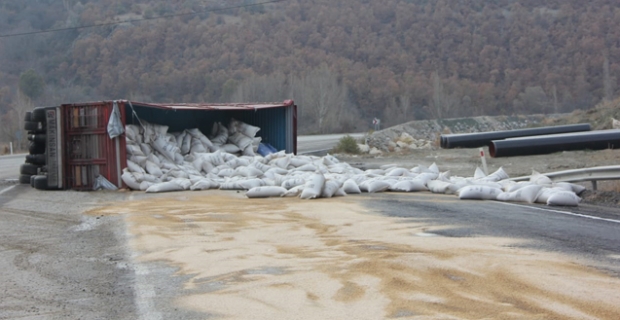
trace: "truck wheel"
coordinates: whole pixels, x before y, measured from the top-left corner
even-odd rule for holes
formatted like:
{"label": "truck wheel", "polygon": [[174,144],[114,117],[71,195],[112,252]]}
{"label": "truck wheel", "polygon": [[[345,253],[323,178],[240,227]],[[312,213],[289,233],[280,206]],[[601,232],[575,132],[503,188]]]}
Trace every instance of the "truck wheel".
{"label": "truck wheel", "polygon": [[44,175],[36,175],[34,179],[34,188],[40,190],[48,190],[48,177]]}
{"label": "truck wheel", "polygon": [[38,170],[40,167],[36,165],[27,163],[20,165],[20,174],[25,175],[34,175],[38,174]]}
{"label": "truck wheel", "polygon": [[29,153],[34,155],[35,154],[40,154],[45,153],[45,145],[40,143],[32,142],[30,142],[29,147]]}
{"label": "truck wheel", "polygon": [[30,178],[30,185],[33,189],[34,187],[34,182],[37,175],[32,175]]}
{"label": "truck wheel", "polygon": [[46,155],[44,154],[36,154],[32,155],[26,155],[26,161],[24,162],[36,165],[45,165],[46,163]]}
{"label": "truck wheel", "polygon": [[19,182],[22,184],[26,184],[30,183],[30,180],[32,175],[24,174],[20,174],[19,178]]}
{"label": "truck wheel", "polygon": [[24,117],[24,121],[30,122],[34,121],[32,119],[32,112],[28,111],[28,113],[27,111]]}
{"label": "truck wheel", "polygon": [[29,121],[25,121],[24,124],[24,129],[28,131],[38,131],[42,130],[42,126],[40,123],[40,122]]}
{"label": "truck wheel", "polygon": [[35,108],[32,112],[32,121],[39,122],[45,122],[46,120],[45,108],[41,107],[37,107],[39,108]]}
{"label": "truck wheel", "polygon": [[28,140],[36,143],[40,143],[45,144],[46,142],[46,134],[42,133],[40,134],[32,134],[28,135]]}

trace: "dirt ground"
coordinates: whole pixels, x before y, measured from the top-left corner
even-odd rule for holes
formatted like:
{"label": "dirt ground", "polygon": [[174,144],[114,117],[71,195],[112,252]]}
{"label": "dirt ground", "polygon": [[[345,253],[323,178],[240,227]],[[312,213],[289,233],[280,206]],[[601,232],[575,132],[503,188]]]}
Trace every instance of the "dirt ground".
{"label": "dirt ground", "polygon": [[185,279],[183,294],[174,301],[176,305],[222,319],[552,319],[613,319],[620,317],[620,280],[578,263],[560,254],[523,249],[515,239],[489,237],[455,238],[437,236],[429,226],[374,214],[352,197],[304,201],[295,198],[247,199],[240,192],[206,191],[195,193],[164,194],[88,212],[94,216],[123,216],[128,225],[129,243],[139,263],[166,263],[178,269],[177,275]]}
{"label": "dirt ground", "polygon": [[[176,269],[176,276],[183,281],[183,288],[171,303],[184,309],[221,319],[516,319],[614,319],[620,317],[620,280],[561,253],[525,248],[517,239],[497,237],[454,238],[439,236],[434,227],[404,219],[377,215],[353,197],[304,201],[294,198],[246,199],[242,192],[212,191],[153,195],[145,194],[134,200],[90,211],[86,215],[97,217],[122,217],[127,226],[128,244],[135,254],[133,263],[164,263]],[[505,158],[486,158],[489,172],[502,167],[512,177],[530,174],[532,170],[547,172],[620,163],[620,150],[559,152],[551,155]],[[376,167],[386,164],[396,164],[406,167],[436,163],[442,171],[450,170],[453,175],[470,176],[481,162],[478,149],[452,150],[439,149],[371,157],[338,156],[340,160],[362,167]],[[599,192],[588,191],[585,200],[618,207],[618,192],[614,183],[599,183]]]}
{"label": "dirt ground", "polygon": [[[620,165],[620,150],[582,151],[569,151],[543,155],[492,158],[488,156],[488,148],[483,148],[489,173],[493,172],[501,167],[512,177],[529,176],[533,170],[543,173],[600,166]],[[395,164],[406,167],[413,167],[419,164],[428,166],[435,162],[441,171],[449,171],[454,175],[466,177],[473,176],[476,167],[483,167],[479,149],[434,149],[432,150],[416,150],[399,153],[387,153],[378,157],[366,155],[361,156],[337,155],[340,160],[348,162],[362,168],[375,167],[388,164]],[[584,203],[596,204],[620,208],[620,181],[599,181],[595,193],[590,182],[579,183],[585,186],[588,190],[581,195]]]}

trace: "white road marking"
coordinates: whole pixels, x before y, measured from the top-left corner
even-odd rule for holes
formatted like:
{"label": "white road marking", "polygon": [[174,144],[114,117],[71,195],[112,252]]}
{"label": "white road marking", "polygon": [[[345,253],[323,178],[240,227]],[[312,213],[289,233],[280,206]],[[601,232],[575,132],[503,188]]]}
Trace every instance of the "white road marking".
{"label": "white road marking", "polygon": [[0,195],[11,190],[12,189],[16,187],[16,185],[15,185],[8,187],[0,191]]}
{"label": "white road marking", "polygon": [[610,222],[620,224],[620,220],[609,219],[592,216],[580,214],[569,212],[550,209],[541,208],[532,206],[528,206],[498,201],[497,202],[505,205],[529,208],[550,212],[563,214],[567,215],[580,217],[585,218]]}

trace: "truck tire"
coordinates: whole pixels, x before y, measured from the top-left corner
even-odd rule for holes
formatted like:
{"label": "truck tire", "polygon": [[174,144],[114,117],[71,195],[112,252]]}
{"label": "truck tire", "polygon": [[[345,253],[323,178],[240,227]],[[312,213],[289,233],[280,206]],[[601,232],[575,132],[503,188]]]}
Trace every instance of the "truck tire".
{"label": "truck tire", "polygon": [[25,121],[24,124],[24,128],[25,130],[35,132],[40,131],[43,129],[41,123],[39,122],[29,121]]}
{"label": "truck tire", "polygon": [[28,135],[28,140],[36,143],[40,143],[45,144],[46,142],[46,134],[42,133],[38,134],[32,134]]}
{"label": "truck tire", "polygon": [[37,175],[38,173],[39,166],[33,164],[25,163],[20,166],[20,174],[25,175]]}
{"label": "truck tire", "polygon": [[29,147],[29,153],[34,155],[35,154],[40,154],[45,153],[45,145],[40,143],[32,142],[30,142]]}
{"label": "truck tire", "polygon": [[20,174],[19,178],[19,182],[22,184],[26,184],[30,183],[30,180],[32,175],[22,174]]}
{"label": "truck tire", "polygon": [[24,117],[24,121],[30,122],[34,121],[32,119],[32,112],[28,111],[28,113],[27,111]]}
{"label": "truck tire", "polygon": [[40,190],[47,190],[49,189],[48,184],[48,177],[44,175],[36,175],[34,179],[34,188]]}
{"label": "truck tire", "polygon": [[46,155],[44,154],[37,154],[33,155],[26,155],[26,161],[24,162],[36,165],[45,165],[46,163]]}
{"label": "truck tire", "polygon": [[37,175],[32,175],[30,178],[30,185],[33,189],[34,187],[34,182]]}
{"label": "truck tire", "polygon": [[45,108],[41,107],[36,107],[32,112],[32,121],[39,122],[45,122],[46,120]]}

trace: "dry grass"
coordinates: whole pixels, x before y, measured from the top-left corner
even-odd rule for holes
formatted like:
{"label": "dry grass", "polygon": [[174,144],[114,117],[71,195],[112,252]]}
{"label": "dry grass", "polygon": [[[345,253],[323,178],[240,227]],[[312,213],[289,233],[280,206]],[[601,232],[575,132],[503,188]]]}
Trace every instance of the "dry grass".
{"label": "dry grass", "polygon": [[607,191],[611,191],[620,193],[620,181],[614,181],[609,183],[609,190]]}
{"label": "dry grass", "polygon": [[8,153],[10,153],[10,149],[8,145],[4,144],[0,144],[0,155],[10,154]]}

